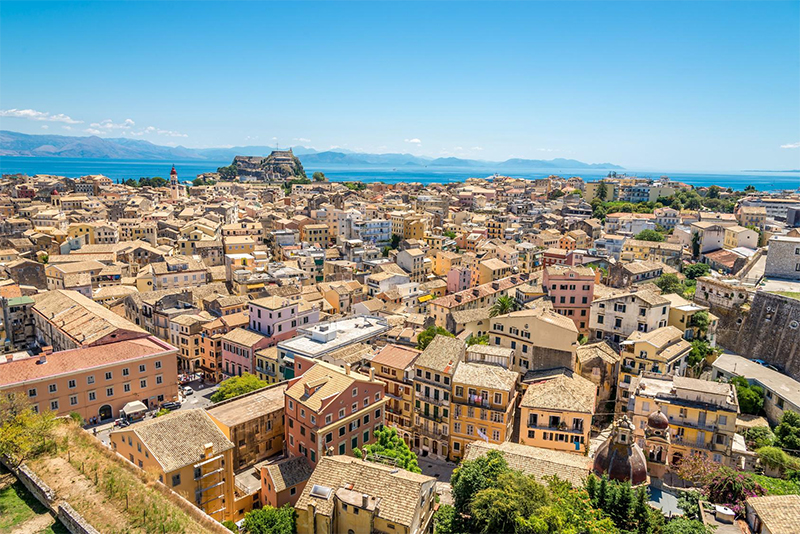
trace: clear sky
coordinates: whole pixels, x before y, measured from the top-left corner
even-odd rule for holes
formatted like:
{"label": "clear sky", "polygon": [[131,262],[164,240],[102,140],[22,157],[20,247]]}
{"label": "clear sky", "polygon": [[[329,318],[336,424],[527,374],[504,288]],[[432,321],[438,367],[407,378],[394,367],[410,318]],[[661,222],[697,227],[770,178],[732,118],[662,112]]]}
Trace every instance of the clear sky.
{"label": "clear sky", "polygon": [[549,159],[559,157],[620,164],[628,168],[678,170],[800,169],[800,2],[602,2],[428,3],[194,2],[16,3],[3,0],[0,9],[0,127],[21,132],[139,138],[157,143],[201,147],[279,144],[376,152],[408,152],[420,155],[500,160],[512,157]]}

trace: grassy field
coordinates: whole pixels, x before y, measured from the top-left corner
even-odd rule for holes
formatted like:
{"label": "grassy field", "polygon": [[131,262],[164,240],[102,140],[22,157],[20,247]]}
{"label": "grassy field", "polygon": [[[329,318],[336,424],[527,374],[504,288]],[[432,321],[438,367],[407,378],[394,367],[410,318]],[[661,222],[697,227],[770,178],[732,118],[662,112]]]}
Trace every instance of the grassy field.
{"label": "grassy field", "polygon": [[16,530],[38,534],[65,534],[69,531],[59,522],[54,522],[47,509],[35,498],[27,490],[11,473],[0,467],[0,533],[5,534]]}
{"label": "grassy field", "polygon": [[800,300],[800,292],[795,292],[777,291],[773,291],[772,293],[783,296]]}

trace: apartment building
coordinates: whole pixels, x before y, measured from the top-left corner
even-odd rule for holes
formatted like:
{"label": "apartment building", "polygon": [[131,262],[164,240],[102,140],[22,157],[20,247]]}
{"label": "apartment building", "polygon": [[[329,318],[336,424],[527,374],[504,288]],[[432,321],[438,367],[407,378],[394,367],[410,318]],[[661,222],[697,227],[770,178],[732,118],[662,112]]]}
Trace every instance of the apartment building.
{"label": "apartment building", "polygon": [[417,247],[412,249],[404,250],[398,252],[396,258],[396,262],[409,276],[411,281],[419,283],[426,281],[428,273],[426,266],[426,261],[425,253]]}
{"label": "apartment building", "polygon": [[567,369],[558,369],[528,373],[523,380],[524,394],[520,403],[520,444],[583,454],[588,451],[592,417],[595,413],[596,399],[596,387],[594,383]]}
{"label": "apartment building", "polygon": [[222,373],[224,378],[241,375],[246,373],[253,374],[255,369],[255,352],[266,347],[270,344],[270,338],[248,329],[236,328],[224,334],[221,339],[222,353]]}
{"label": "apartment building", "polygon": [[330,234],[330,230],[327,224],[305,224],[301,230],[301,241],[318,246],[320,248],[324,249],[328,247],[331,241]]}
{"label": "apartment building", "polygon": [[110,441],[112,450],[138,467],[148,472],[157,473],[159,481],[194,504],[217,521],[236,520],[234,511],[235,491],[233,454],[234,446],[204,410],[181,410],[125,428],[111,432]]}
{"label": "apartment building", "polygon": [[250,301],[248,305],[249,311],[250,329],[270,338],[272,344],[293,337],[299,328],[311,326],[319,322],[319,307],[310,304],[303,300],[291,300],[285,297],[271,296]]}
{"label": "apartment building", "polygon": [[168,289],[192,288],[211,282],[207,267],[202,263],[188,256],[177,255],[175,256],[165,256],[164,261],[151,263],[141,268],[136,278],[136,285],[140,292]]}
{"label": "apartment building", "polygon": [[606,339],[616,344],[627,338],[632,332],[648,332],[668,325],[669,314],[669,300],[662,296],[655,286],[645,284],[639,288],[598,298],[593,301],[590,314],[590,322],[591,338],[599,340]]}
{"label": "apartment building", "polygon": [[489,284],[493,282],[510,276],[511,272],[511,266],[499,259],[495,258],[490,258],[477,263],[475,272],[473,274],[477,279],[479,285]]}
{"label": "apartment building", "polygon": [[482,439],[490,443],[500,444],[508,440],[512,434],[517,398],[516,386],[519,379],[519,373],[507,369],[490,363],[460,362],[452,378],[450,443],[451,457],[461,459],[466,452],[466,445],[477,439]]}
{"label": "apartment building", "polygon": [[178,358],[178,368],[181,373],[194,373],[200,369],[202,357],[200,343],[203,333],[203,326],[215,319],[206,312],[201,312],[196,314],[190,313],[179,315],[170,319],[169,330],[169,338],[171,343],[179,349]]}
{"label": "apartment building", "polygon": [[767,214],[765,206],[753,206],[739,205],[736,209],[735,213],[737,222],[742,226],[747,227],[755,227],[762,230],[765,228]]}
{"label": "apartment building", "polygon": [[248,317],[246,313],[238,313],[233,315],[223,316],[201,325],[200,346],[200,364],[199,369],[205,380],[212,380],[216,382],[223,380],[222,337],[227,333],[238,328],[245,328],[248,324]]}
{"label": "apartment building", "polygon": [[[639,376],[631,385],[631,397],[629,408],[635,429],[633,435],[647,456],[649,469],[665,470],[678,465],[682,459],[696,453],[708,456],[712,461],[733,467],[731,460],[737,419],[739,408],[735,387],[729,384],[683,377],[653,376]],[[660,434],[648,433],[647,429],[664,431]]]}
{"label": "apartment building", "polygon": [[[451,331],[452,312],[487,307],[493,305],[500,296],[508,295],[513,297],[518,286],[534,280],[534,276],[523,274],[509,277],[434,299],[429,304],[430,315],[434,317],[436,325]],[[448,276],[448,286],[450,281]]]}
{"label": "apartment building", "polygon": [[594,295],[595,285],[598,281],[600,273],[588,267],[571,267],[551,266],[544,269],[542,284],[550,299],[556,312],[569,318],[573,321],[580,332],[588,332],[590,311]]}
{"label": "apartment building", "polygon": [[644,373],[653,374],[662,374],[672,376],[681,376],[685,373],[687,366],[687,359],[691,349],[691,344],[683,338],[683,332],[672,326],[666,326],[649,332],[634,332],[624,341],[620,343],[621,367],[619,374],[618,389],[618,406],[621,411],[625,411],[633,381],[635,377]]}
{"label": "apartment building", "polygon": [[330,456],[322,459],[306,484],[296,504],[298,534],[312,534],[324,532],[351,533],[382,532],[387,533],[422,533],[431,531],[435,504],[435,478],[344,456]]}
{"label": "apartment building", "polygon": [[205,410],[213,421],[234,446],[232,454],[232,461],[235,469],[239,470],[251,466],[278,454],[282,453],[284,441],[284,396],[287,386],[286,382],[263,388],[213,405]]}
{"label": "apartment building", "polygon": [[387,401],[384,393],[385,383],[375,378],[372,371],[368,377],[352,371],[348,365],[344,370],[327,362],[303,360],[298,362],[298,371],[303,371],[301,375],[290,380],[285,395],[285,451],[292,456],[305,456],[311,467],[315,467],[322,458],[329,454],[352,455],[354,450],[374,441],[373,431],[384,425],[384,407]]}
{"label": "apartment building", "polygon": [[414,395],[413,377],[414,373],[414,365],[421,352],[415,349],[398,345],[388,344],[379,350],[371,360],[371,365],[374,370],[376,378],[386,383],[385,393],[387,400],[385,411],[385,424],[396,429],[399,435],[409,447],[413,447]]}
{"label": "apartment building", "polygon": [[633,261],[638,260],[655,261],[660,262],[673,267],[679,267],[681,263],[683,254],[683,247],[680,243],[657,242],[632,239],[626,239],[622,247],[620,258],[623,261]]}
{"label": "apartment building", "polygon": [[100,421],[111,421],[129,402],[140,401],[150,408],[155,408],[162,402],[176,400],[178,392],[177,368],[174,347],[152,336],[118,341],[96,346],[89,346],[53,352],[46,350],[39,356],[6,356],[0,360],[0,391],[4,393],[18,392],[26,395],[36,411],[51,410],[61,417],[75,411],[85,420],[96,418]]}

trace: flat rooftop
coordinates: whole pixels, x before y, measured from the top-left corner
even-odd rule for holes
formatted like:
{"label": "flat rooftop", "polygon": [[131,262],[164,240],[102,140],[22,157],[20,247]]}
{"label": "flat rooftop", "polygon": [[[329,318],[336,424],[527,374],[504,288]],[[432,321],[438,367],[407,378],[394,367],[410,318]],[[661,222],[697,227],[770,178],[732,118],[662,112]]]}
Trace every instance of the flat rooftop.
{"label": "flat rooftop", "polygon": [[278,348],[313,358],[320,356],[352,344],[373,338],[389,330],[388,322],[382,318],[367,316],[358,316],[351,318],[316,324],[312,327],[298,330],[300,334],[296,337],[279,343]]}
{"label": "flat rooftop", "polygon": [[784,374],[749,360],[739,355],[725,353],[719,356],[712,366],[713,367],[734,375],[743,377],[747,379],[756,381],[764,387],[772,391],[796,407],[800,407],[800,382]]}

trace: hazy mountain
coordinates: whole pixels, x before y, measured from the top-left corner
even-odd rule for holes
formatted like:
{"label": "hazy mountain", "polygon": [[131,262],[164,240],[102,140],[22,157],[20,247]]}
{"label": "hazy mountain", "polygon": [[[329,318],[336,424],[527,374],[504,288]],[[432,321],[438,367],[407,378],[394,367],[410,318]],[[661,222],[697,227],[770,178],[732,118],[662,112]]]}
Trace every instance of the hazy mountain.
{"label": "hazy mountain", "polygon": [[[208,148],[200,149],[156,145],[148,141],[126,138],[102,138],[95,136],[32,135],[9,131],[0,130],[0,156],[52,157],[112,159],[171,160],[197,160],[230,161],[237,155],[252,156],[267,156],[277,148],[268,146],[245,146],[225,148]],[[403,166],[470,167],[501,170],[526,169],[610,169],[619,170],[624,168],[610,163],[587,164],[573,159],[534,160],[514,158],[501,162],[475,160],[452,157],[434,159],[405,153],[391,153],[379,154],[357,153],[344,149],[321,151],[301,146],[291,147],[296,156],[301,156],[303,165],[321,165],[325,164],[396,167]]]}

